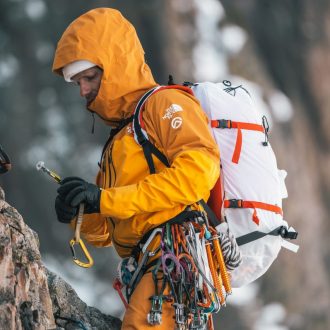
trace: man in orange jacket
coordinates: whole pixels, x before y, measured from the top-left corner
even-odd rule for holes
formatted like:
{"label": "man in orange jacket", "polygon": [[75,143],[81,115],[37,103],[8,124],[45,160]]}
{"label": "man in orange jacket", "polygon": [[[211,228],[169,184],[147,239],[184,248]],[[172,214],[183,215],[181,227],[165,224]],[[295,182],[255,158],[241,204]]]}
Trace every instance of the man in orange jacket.
{"label": "man in orange jacket", "polygon": [[[157,86],[150,70],[144,59],[144,52],[134,28],[118,11],[107,8],[98,8],[84,14],[71,23],[58,42],[53,65],[53,71],[79,86],[81,95],[87,102],[87,109],[96,114],[112,129],[111,137],[105,146],[95,185],[77,177],[69,177],[62,180],[55,203],[58,220],[68,224],[75,216],[80,203],[85,203],[85,210],[81,233],[88,242],[98,247],[105,247],[113,245],[121,257],[128,257],[144,235],[152,229],[165,223],[179,214],[189,206],[195,207],[197,201],[208,199],[209,193],[219,176],[219,152],[209,130],[207,119],[197,100],[190,94],[178,89],[165,89],[154,94],[146,102],[143,109],[144,128],[150,140],[166,157],[170,166],[166,166],[155,157],[156,174],[150,174],[142,147],[134,140],[131,119],[138,101],[149,90]],[[162,325],[152,326],[147,322],[147,315],[151,306],[150,298],[154,293],[154,283],[150,273],[146,273],[141,279],[132,295],[123,322],[123,329],[174,329],[174,310],[168,302],[164,304],[162,314]]]}

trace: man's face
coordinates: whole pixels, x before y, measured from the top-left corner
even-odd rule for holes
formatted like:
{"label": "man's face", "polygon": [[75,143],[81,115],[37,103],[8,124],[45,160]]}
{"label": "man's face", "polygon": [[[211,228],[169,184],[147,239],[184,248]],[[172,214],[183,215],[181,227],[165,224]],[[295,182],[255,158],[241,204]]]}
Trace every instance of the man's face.
{"label": "man's face", "polygon": [[95,99],[98,93],[100,86],[103,73],[103,70],[96,66],[91,68],[90,68],[81,72],[77,74],[72,77],[72,81],[76,83],[80,88],[80,95],[85,98],[87,102],[87,106]]}

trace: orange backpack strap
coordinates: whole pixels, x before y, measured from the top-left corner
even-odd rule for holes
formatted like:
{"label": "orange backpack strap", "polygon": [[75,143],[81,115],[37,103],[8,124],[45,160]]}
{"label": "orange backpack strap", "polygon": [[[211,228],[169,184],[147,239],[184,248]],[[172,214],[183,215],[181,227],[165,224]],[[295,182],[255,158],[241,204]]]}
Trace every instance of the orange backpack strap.
{"label": "orange backpack strap", "polygon": [[240,156],[242,145],[242,129],[247,130],[254,131],[258,131],[264,133],[265,133],[265,129],[263,125],[255,124],[253,123],[239,122],[223,119],[219,119],[221,120],[211,120],[211,126],[212,128],[231,129],[237,129],[237,135],[236,140],[235,147],[232,159],[232,162],[238,164]]}
{"label": "orange backpack strap", "polygon": [[253,220],[258,226],[259,224],[259,219],[257,215],[256,209],[260,209],[265,210],[279,214],[283,216],[283,212],[281,208],[279,206],[255,201],[246,201],[238,199],[230,199],[224,201],[224,207],[227,208],[250,208],[254,209],[253,216]]}

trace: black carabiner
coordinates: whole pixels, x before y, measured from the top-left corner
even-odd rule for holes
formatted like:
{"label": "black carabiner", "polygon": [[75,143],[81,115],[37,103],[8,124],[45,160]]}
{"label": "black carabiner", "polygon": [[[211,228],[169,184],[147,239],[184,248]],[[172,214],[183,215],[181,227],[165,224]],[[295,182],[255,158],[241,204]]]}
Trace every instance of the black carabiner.
{"label": "black carabiner", "polygon": [[5,151],[3,149],[1,145],[0,146],[0,174],[3,174],[7,172],[11,169],[11,163],[9,158]]}

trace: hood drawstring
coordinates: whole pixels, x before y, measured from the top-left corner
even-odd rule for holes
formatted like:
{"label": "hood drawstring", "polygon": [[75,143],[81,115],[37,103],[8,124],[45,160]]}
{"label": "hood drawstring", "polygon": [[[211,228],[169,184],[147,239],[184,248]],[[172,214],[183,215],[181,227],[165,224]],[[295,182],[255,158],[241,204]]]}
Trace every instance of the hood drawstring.
{"label": "hood drawstring", "polygon": [[94,134],[95,122],[95,117],[94,112],[91,112],[93,120],[92,125],[91,134]]}

